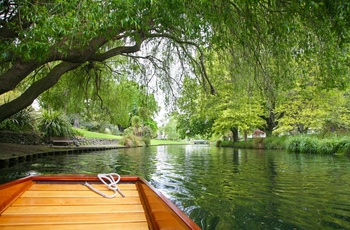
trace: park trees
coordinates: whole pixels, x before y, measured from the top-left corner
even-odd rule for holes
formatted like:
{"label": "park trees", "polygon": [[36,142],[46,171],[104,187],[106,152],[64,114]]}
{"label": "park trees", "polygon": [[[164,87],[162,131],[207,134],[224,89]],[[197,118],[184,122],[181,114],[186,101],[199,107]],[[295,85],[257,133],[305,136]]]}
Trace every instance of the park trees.
{"label": "park trees", "polygon": [[[118,72],[123,65],[129,70],[129,75],[133,75],[136,65],[137,79],[146,85],[156,76],[162,76],[163,81],[157,81],[157,88],[169,88],[169,82],[175,80],[181,84],[186,76],[195,77],[205,90],[199,96],[204,95],[208,92],[220,94],[219,90],[215,91],[205,67],[210,61],[208,57],[212,50],[221,51],[223,56],[233,57],[229,64],[242,71],[248,70],[246,74],[237,74],[236,70],[229,76],[237,76],[237,80],[254,79],[254,92],[260,92],[258,98],[265,111],[262,116],[266,121],[266,131],[272,131],[282,113],[276,115],[276,108],[280,101],[280,93],[294,87],[296,73],[292,64],[295,59],[301,69],[307,68],[302,60],[310,60],[309,64],[318,63],[318,80],[322,81],[324,87],[344,87],[347,80],[347,72],[349,45],[349,23],[350,5],[341,0],[307,1],[255,1],[245,0],[237,2],[229,0],[173,0],[169,1],[153,0],[99,0],[95,1],[81,0],[66,1],[54,0],[35,1],[31,0],[6,0],[1,2],[0,23],[1,54],[0,59],[0,95],[14,91],[20,92],[16,98],[0,105],[0,121],[28,106],[41,94],[55,85],[63,75],[75,78],[73,71],[96,71],[97,84],[102,76],[97,69],[104,65],[106,70]],[[175,75],[169,74],[172,61],[177,61]],[[124,62],[115,61],[114,57],[125,57]],[[153,72],[147,71],[153,65],[157,71]],[[82,84],[88,83],[90,78],[84,78]],[[131,61],[138,64],[131,67]],[[170,95],[177,95],[172,90]]]}
{"label": "park trees", "polygon": [[342,86],[335,87],[330,85],[325,85],[318,75],[322,73],[318,70],[321,68],[316,61],[310,66],[308,61],[304,61],[304,65],[296,65],[297,70],[295,70],[296,74],[295,81],[291,85],[292,87],[281,94],[281,102],[276,108],[276,112],[283,113],[283,117],[279,119],[279,123],[274,131],[274,134],[295,134],[318,133],[324,135],[328,132],[333,131],[344,131],[349,129],[349,124],[347,121],[349,118],[349,100],[347,90]]}
{"label": "park trees", "polygon": [[200,134],[209,138],[215,133],[220,136],[225,136],[229,132],[234,141],[238,141],[238,132],[246,133],[252,129],[262,126],[264,123],[261,117],[264,113],[259,93],[254,85],[254,78],[250,67],[243,64],[245,60],[237,58],[238,49],[233,53],[226,53],[222,51],[214,52],[210,54],[210,63],[208,66],[208,72],[212,77],[211,81],[217,92],[216,96],[208,93],[200,86],[196,80],[188,78],[184,83],[182,93],[182,97],[178,100],[179,104],[178,127],[180,133],[184,136],[193,137]]}
{"label": "park trees", "polygon": [[[0,96],[23,85],[21,96],[0,106],[0,121],[28,106],[41,94],[56,84],[63,75],[78,68],[92,69],[100,63],[112,66],[107,61],[111,58],[120,55],[127,56],[137,52],[145,43],[165,41],[164,45],[172,52],[177,50],[181,54],[182,60],[188,59],[193,63],[197,63],[197,68],[200,68],[205,81],[206,76],[199,59],[186,50],[196,50],[205,39],[210,31],[205,29],[207,25],[200,10],[210,6],[209,1],[197,6],[194,1],[150,1],[146,0],[110,1],[68,1],[43,1],[39,2],[28,0],[19,1],[15,0],[6,0],[1,3],[1,23],[0,34],[1,40],[0,47],[2,51],[0,59]],[[158,59],[145,55],[139,56],[135,55],[131,58],[147,58],[154,61]]]}
{"label": "park trees", "polygon": [[181,95],[177,101],[177,108],[180,110],[174,115],[177,121],[176,128],[181,138],[190,137],[200,136],[209,138],[213,132],[212,127],[214,118],[213,117],[213,112],[210,107],[206,106],[206,99],[208,95],[195,78],[186,77],[182,88]]}
{"label": "park trees", "polygon": [[[285,100],[285,92],[297,87],[296,82],[307,84],[311,75],[317,83],[317,87],[319,91],[326,89],[345,89],[348,81],[347,75],[349,68],[347,55],[349,51],[349,35],[345,32],[349,27],[348,21],[344,20],[344,16],[349,14],[349,4],[339,1],[309,1],[284,3],[273,1],[259,1],[258,3],[246,2],[246,6],[237,17],[238,22],[229,29],[232,39],[230,45],[236,53],[235,63],[241,63],[236,68],[251,70],[254,80],[255,90],[261,94],[261,104],[266,112],[261,116],[266,122],[263,126],[264,131],[270,136],[285,114],[283,110],[277,109],[284,104],[286,109],[290,100]],[[233,53],[226,46],[226,54]]]}
{"label": "park trees", "polygon": [[348,131],[350,127],[349,118],[349,107],[348,103],[349,99],[345,92],[337,89],[329,90],[321,90],[314,86],[309,86],[305,89],[302,89],[299,85],[292,90],[286,93],[287,97],[283,104],[279,105],[275,110],[283,111],[284,115],[279,121],[278,125],[274,131],[275,134],[290,134],[294,135],[298,134],[319,133],[323,136],[327,133],[335,131]]}
{"label": "park trees", "polygon": [[180,140],[179,135],[177,131],[177,120],[174,116],[170,116],[169,119],[169,121],[164,125],[160,127],[159,128],[159,138],[164,139],[176,141],[174,140]]}
{"label": "park trees", "polygon": [[[214,129],[219,130],[231,129],[237,135],[238,129],[248,129],[243,124],[246,120],[252,126],[259,126],[270,136],[276,128],[281,129],[288,119],[294,126],[298,126],[298,122],[290,119],[291,115],[301,111],[300,105],[304,106],[305,101],[297,99],[306,96],[313,101],[313,105],[304,117],[315,123],[315,117],[321,119],[327,110],[321,109],[324,104],[328,103],[326,98],[330,96],[328,90],[337,89],[341,90],[347,87],[349,37],[345,32],[350,25],[343,21],[345,15],[349,15],[349,5],[339,1],[331,2],[327,1],[323,2],[307,1],[296,3],[287,2],[263,1],[256,2],[246,1],[244,3],[231,5],[233,11],[226,11],[222,13],[227,17],[225,23],[219,26],[212,27],[228,36],[208,49],[220,54],[210,61],[208,73],[213,76],[212,81],[218,93],[216,102],[211,104],[205,111],[216,110]],[[253,97],[256,111],[251,114],[258,114],[265,122],[249,118],[249,113],[245,106],[250,105]],[[310,87],[306,87],[310,82],[314,88],[310,96]],[[200,102],[204,98],[210,98],[201,96]],[[219,82],[227,87],[222,87]],[[227,89],[230,84],[232,89]],[[310,116],[312,111],[315,116]],[[305,86],[300,88],[300,84]],[[296,97],[291,96],[290,92]],[[279,125],[280,120],[283,124]]]}
{"label": "park trees", "polygon": [[[86,122],[83,126],[87,127],[87,121],[91,125],[95,124],[99,126],[103,124],[110,124],[118,126],[121,130],[130,126],[132,116],[139,116],[148,124],[152,123],[154,116],[158,109],[158,106],[153,94],[149,93],[146,88],[131,80],[129,80],[124,76],[113,77],[108,74],[100,74],[98,79],[96,75],[88,76],[83,74],[85,73],[78,70],[71,73],[77,75],[73,77],[67,76],[62,77],[60,81],[53,87],[42,94],[39,98],[41,109],[60,111],[75,120],[75,125],[80,121]],[[98,129],[103,127],[90,127],[94,129]],[[91,78],[85,81],[84,78]],[[66,100],[61,100],[63,96]],[[69,87],[73,85],[76,87]]]}

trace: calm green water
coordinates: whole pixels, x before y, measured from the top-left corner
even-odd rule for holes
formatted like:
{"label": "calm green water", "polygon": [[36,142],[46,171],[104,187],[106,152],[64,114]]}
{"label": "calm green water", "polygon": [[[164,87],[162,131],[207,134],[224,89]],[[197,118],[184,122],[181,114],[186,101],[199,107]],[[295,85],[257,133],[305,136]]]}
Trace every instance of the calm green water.
{"label": "calm green water", "polygon": [[116,172],[123,175],[139,175],[144,177],[160,190],[195,221],[203,229],[343,229],[350,229],[350,161],[349,157],[290,154],[278,151],[268,151],[238,150],[197,145],[185,146],[162,146],[145,148],[113,150],[73,155],[49,156],[32,162],[21,164],[11,168],[0,170],[0,181],[4,182],[31,174],[74,173],[102,173]]}

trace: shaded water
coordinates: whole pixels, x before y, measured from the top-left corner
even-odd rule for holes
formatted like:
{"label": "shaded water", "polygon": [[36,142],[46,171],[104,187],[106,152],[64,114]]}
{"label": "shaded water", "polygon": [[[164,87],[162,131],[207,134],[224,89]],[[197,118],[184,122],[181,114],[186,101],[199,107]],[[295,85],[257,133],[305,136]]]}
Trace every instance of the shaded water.
{"label": "shaded water", "polygon": [[139,175],[144,177],[160,190],[197,223],[203,229],[350,229],[350,159],[346,157],[293,154],[279,151],[236,150],[229,148],[218,148],[201,145],[189,145],[185,146],[162,146],[145,148],[113,150],[75,155],[50,156],[10,168],[0,170],[0,183],[31,174],[84,173],[102,173],[116,172],[123,175]]}

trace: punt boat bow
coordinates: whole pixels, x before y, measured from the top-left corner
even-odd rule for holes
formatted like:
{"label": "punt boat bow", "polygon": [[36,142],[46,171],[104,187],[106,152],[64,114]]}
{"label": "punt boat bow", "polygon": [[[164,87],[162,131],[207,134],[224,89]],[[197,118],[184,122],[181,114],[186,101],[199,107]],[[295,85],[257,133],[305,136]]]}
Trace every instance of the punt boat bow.
{"label": "punt boat bow", "polygon": [[101,182],[97,176],[91,175],[73,175],[31,176],[0,185],[0,230],[24,229],[28,230],[33,229],[38,230],[45,229],[58,229],[62,230],[69,229],[96,229],[126,229],[130,230],[135,229],[149,229],[153,230],[162,229],[200,229],[194,222],[161,193],[150,185],[147,181],[140,177],[132,176],[122,176],[117,186],[125,197],[118,194],[112,199],[106,199],[83,184],[87,182],[96,189],[106,194],[113,193]]}

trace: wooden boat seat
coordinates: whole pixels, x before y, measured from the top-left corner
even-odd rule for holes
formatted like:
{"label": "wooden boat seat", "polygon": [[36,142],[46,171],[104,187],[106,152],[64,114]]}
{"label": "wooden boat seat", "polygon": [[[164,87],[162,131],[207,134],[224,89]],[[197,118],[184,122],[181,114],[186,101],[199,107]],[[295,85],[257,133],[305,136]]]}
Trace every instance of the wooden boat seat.
{"label": "wooden boat seat", "polygon": [[[72,229],[72,224],[74,224],[74,229],[108,229],[112,228],[121,229],[148,229],[147,220],[135,184],[120,184],[119,187],[124,192],[127,197],[117,197],[113,199],[106,199],[88,189],[87,187],[81,184],[34,184],[26,191],[8,208],[0,215],[0,229]],[[104,185],[96,185],[99,189],[103,190],[107,193],[109,192]]]}

